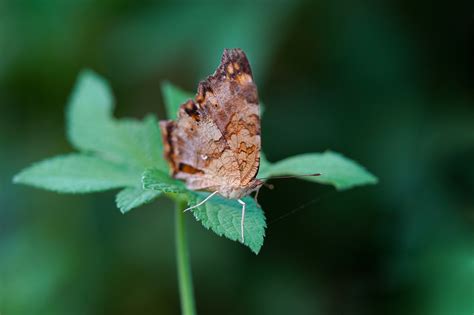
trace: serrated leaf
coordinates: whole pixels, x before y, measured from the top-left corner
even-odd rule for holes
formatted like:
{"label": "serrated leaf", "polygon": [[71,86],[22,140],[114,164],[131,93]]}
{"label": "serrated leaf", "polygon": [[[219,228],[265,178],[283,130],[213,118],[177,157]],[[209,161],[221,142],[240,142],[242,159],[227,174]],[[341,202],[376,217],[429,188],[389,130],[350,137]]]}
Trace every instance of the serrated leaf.
{"label": "serrated leaf", "polygon": [[69,155],[59,156],[36,163],[22,171],[14,177],[14,182],[31,185],[37,187],[63,193],[85,193],[94,192],[127,186],[136,186],[139,181],[139,175],[134,171],[125,166],[112,163],[96,157],[79,154],[71,154]]}
{"label": "serrated leaf", "polygon": [[321,176],[313,177],[302,177],[302,179],[308,180],[324,184],[329,184],[333,185],[339,190],[347,189],[356,186],[371,184],[375,184],[379,181],[377,178],[356,162],[345,157],[338,153],[329,151],[322,153],[309,153],[290,157],[273,164],[266,169],[265,177],[283,175],[298,175],[316,173],[321,173]]}
{"label": "serrated leaf", "polygon": [[67,108],[67,123],[69,140],[78,150],[93,152],[108,160],[133,166],[142,169],[153,167],[157,167],[163,170],[167,169],[166,164],[162,156],[162,142],[159,128],[156,120],[153,116],[149,116],[142,121],[134,119],[115,120],[112,115],[113,107],[113,98],[108,85],[106,81],[92,71],[83,71],[80,75]]}
{"label": "serrated leaf", "polygon": [[135,188],[133,187],[129,187],[120,191],[116,196],[116,204],[122,213],[125,213],[133,209],[150,202],[162,194],[160,191],[150,190],[145,190],[140,187]]}
{"label": "serrated leaf", "polygon": [[186,192],[186,188],[183,182],[173,179],[167,174],[155,168],[153,169],[148,169],[143,173],[142,180],[143,188],[146,189],[154,190],[162,192],[177,193],[181,193]]}
{"label": "serrated leaf", "polygon": [[[241,216],[242,205],[236,200],[224,198],[218,195],[215,195],[201,206],[192,210],[196,219],[201,222],[203,226],[214,231],[217,235],[225,237],[235,241],[241,241]],[[263,210],[256,204],[252,197],[247,197],[242,199],[246,204],[246,209],[244,225],[244,245],[248,246],[255,254],[258,254],[263,244],[265,233],[266,224]],[[209,195],[208,193],[189,192],[188,197],[190,207],[198,203]]]}
{"label": "serrated leaf", "polygon": [[194,99],[194,95],[166,81],[161,84],[161,89],[163,96],[167,117],[169,119],[175,120],[180,106],[188,100],[190,99]]}

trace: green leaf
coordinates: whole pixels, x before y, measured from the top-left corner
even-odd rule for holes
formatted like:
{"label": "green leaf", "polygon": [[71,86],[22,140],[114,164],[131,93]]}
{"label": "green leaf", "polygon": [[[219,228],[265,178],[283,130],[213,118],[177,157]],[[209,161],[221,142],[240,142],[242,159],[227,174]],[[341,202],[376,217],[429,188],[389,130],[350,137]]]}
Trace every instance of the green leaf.
{"label": "green leaf", "polygon": [[107,144],[110,126],[112,119],[113,99],[110,87],[105,80],[90,70],[85,70],[80,73],[67,107],[66,117],[67,117],[68,136],[70,141],[77,149],[87,151],[101,151],[104,146],[107,147]]}
{"label": "green leaf", "polygon": [[80,151],[93,152],[108,160],[133,166],[141,170],[152,167],[157,167],[163,170],[168,169],[162,155],[162,142],[159,128],[156,120],[153,116],[149,116],[142,121],[131,119],[115,120],[112,115],[113,99],[107,82],[92,71],[87,70],[81,73],[69,103],[67,113],[68,136],[71,143]]}
{"label": "green leaf", "polygon": [[267,159],[263,151],[261,151],[260,154],[260,162],[259,169],[258,173],[257,178],[264,178],[269,176],[270,172],[271,164]]}
{"label": "green leaf", "polygon": [[109,138],[109,145],[106,151],[102,151],[103,155],[111,159],[134,166],[142,170],[147,168],[156,167],[162,170],[167,170],[168,168],[162,154],[162,141],[160,132],[156,118],[150,115],[141,121],[130,119],[125,119],[114,122],[111,127],[111,132]]}
{"label": "green leaf", "polygon": [[122,213],[125,213],[133,209],[150,202],[162,194],[160,191],[148,190],[144,190],[140,187],[135,188],[133,187],[128,187],[119,192],[116,196],[116,204]]}
{"label": "green leaf", "polygon": [[161,89],[163,94],[164,102],[168,119],[174,120],[177,118],[177,114],[180,106],[181,105],[190,99],[194,99],[194,95],[179,88],[173,85],[172,83],[166,81],[161,84]]}
{"label": "green leaf", "polygon": [[278,162],[266,168],[262,176],[266,177],[270,176],[287,175],[298,175],[316,173],[321,173],[321,176],[313,177],[301,177],[304,179],[324,184],[330,184],[335,186],[339,190],[348,189],[355,186],[370,184],[376,184],[379,180],[364,168],[355,162],[335,152],[328,151],[323,153],[311,153],[294,156]]}
{"label": "green leaf", "polygon": [[173,179],[167,174],[163,172],[158,169],[154,168],[155,169],[148,169],[143,173],[142,180],[143,188],[162,192],[177,193],[182,193],[187,191],[185,186],[183,182],[178,180]]}
{"label": "green leaf", "polygon": [[142,144],[142,148],[147,159],[147,163],[142,165],[147,167],[144,168],[154,167],[167,172],[168,170],[168,166],[163,154],[163,145],[160,128],[158,123],[156,117],[152,115],[148,115],[144,120],[144,125],[141,132],[141,137],[139,143]]}
{"label": "green leaf", "polygon": [[23,171],[15,177],[13,181],[60,192],[83,193],[122,187],[132,187],[123,191],[117,195],[117,203],[122,212],[127,211],[153,199],[161,193],[154,191],[144,191],[135,187],[140,185],[140,177],[144,169],[153,167],[164,171],[168,169],[162,154],[163,149],[161,135],[156,118],[149,116],[142,121],[134,119],[126,119],[118,120],[113,117],[113,98],[110,87],[104,79],[90,70],[86,70],[81,72],[69,101],[66,114],[69,140],[79,150],[88,153],[87,155],[75,154],[57,157],[38,163]]}
{"label": "green leaf", "polygon": [[[224,198],[218,195],[215,195],[201,206],[192,210],[196,219],[201,222],[203,226],[213,231],[220,236],[224,236],[235,241],[241,241],[241,215],[242,205],[236,200]],[[247,197],[242,200],[246,203],[246,209],[244,225],[244,244],[250,248],[256,254],[258,254],[263,244],[265,233],[266,224],[263,210],[256,204],[252,197]],[[200,202],[210,194],[205,193],[191,192],[188,194],[189,206],[194,205]]]}
{"label": "green leaf", "polygon": [[14,177],[14,182],[25,184],[62,193],[86,193],[100,191],[127,186],[136,186],[139,181],[139,176],[132,170],[125,166],[112,163],[96,157],[79,154],[71,154],[69,155],[59,156],[36,163],[22,171]]}

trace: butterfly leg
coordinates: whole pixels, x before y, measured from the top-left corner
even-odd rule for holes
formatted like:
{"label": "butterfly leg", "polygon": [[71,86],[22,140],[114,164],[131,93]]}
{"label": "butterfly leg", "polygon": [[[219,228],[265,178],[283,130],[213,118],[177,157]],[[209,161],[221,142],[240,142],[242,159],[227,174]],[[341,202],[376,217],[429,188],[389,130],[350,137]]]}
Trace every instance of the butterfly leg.
{"label": "butterfly leg", "polygon": [[207,201],[219,191],[216,191],[214,192],[208,196],[203,200],[197,204],[186,209],[183,211],[185,212],[187,211],[198,207],[205,203]]}
{"label": "butterfly leg", "polygon": [[244,225],[245,213],[246,203],[239,199],[237,201],[242,205],[242,209],[241,224],[241,233],[242,243],[244,243]]}
{"label": "butterfly leg", "polygon": [[257,206],[261,208],[261,207],[258,201],[258,196],[261,186],[256,190],[254,197],[254,200],[257,205]]}

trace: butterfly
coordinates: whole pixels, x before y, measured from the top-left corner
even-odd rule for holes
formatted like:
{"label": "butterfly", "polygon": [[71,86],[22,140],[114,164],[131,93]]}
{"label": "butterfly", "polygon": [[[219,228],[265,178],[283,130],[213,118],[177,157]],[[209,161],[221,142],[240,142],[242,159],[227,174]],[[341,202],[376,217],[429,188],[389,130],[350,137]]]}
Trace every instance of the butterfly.
{"label": "butterfly", "polygon": [[[238,49],[224,49],[220,64],[214,74],[199,83],[196,97],[185,102],[179,108],[177,120],[160,121],[160,127],[164,145],[164,155],[170,167],[172,177],[183,180],[189,190],[202,190],[212,192],[206,198],[197,204],[186,209],[185,211],[193,209],[202,205],[217,194],[229,199],[235,199],[242,205],[241,228],[241,238],[244,243],[244,224],[246,203],[241,199],[257,190],[266,182],[256,178],[259,169],[261,145],[260,109],[257,88],[254,82],[249,62],[244,52]],[[320,173],[295,176],[285,176],[272,178],[290,178],[304,176],[320,176]]]}
{"label": "butterfly", "polygon": [[204,190],[212,193],[203,200],[186,211],[200,206],[217,194],[229,199],[236,199],[242,206],[241,229],[242,242],[244,242],[244,225],[246,204],[242,198],[259,189],[264,182],[256,178],[259,169],[261,144],[260,111],[257,88],[254,82],[249,62],[244,52],[240,49],[224,49],[220,64],[214,74],[199,83],[196,97],[185,102],[179,108],[177,120],[159,121],[164,145],[164,154],[174,178],[184,180],[188,189],[193,190]]}

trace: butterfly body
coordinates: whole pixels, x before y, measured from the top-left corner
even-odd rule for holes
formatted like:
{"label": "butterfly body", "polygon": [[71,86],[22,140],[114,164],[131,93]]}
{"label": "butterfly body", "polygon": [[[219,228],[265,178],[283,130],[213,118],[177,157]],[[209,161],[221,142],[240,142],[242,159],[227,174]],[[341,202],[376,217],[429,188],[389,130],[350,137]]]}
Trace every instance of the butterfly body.
{"label": "butterfly body", "polygon": [[254,179],[246,185],[244,186],[222,186],[220,190],[218,190],[220,195],[221,195],[226,198],[231,199],[239,199],[244,197],[250,194],[260,188],[263,183],[263,182],[257,179]]}

